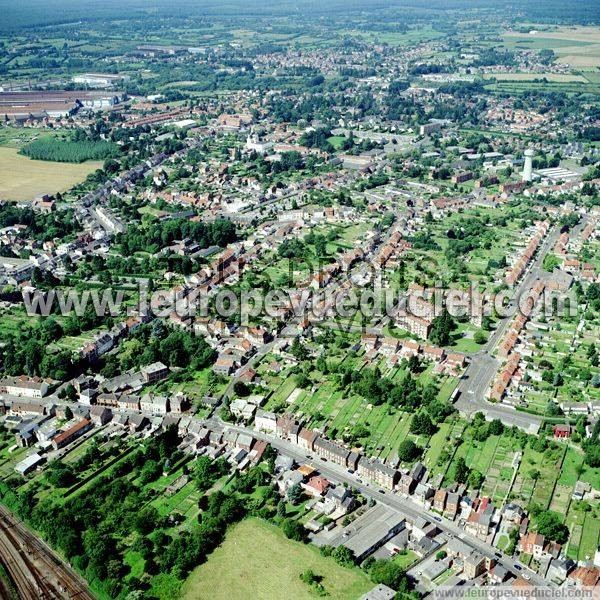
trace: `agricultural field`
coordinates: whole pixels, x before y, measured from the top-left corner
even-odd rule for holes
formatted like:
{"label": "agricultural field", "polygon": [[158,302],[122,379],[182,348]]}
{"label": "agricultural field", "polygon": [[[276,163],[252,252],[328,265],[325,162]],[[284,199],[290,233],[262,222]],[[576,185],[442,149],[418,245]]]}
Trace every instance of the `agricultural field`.
{"label": "agricultural field", "polygon": [[361,37],[370,42],[375,43],[385,43],[394,46],[401,46],[434,40],[444,36],[444,33],[431,27],[424,27],[411,29],[405,32],[375,32],[351,30],[346,33],[354,36]]}
{"label": "agricultural field", "polygon": [[278,528],[256,519],[246,519],[229,530],[222,545],[209,556],[207,562],[194,570],[182,587],[182,600],[228,600],[232,598],[258,598],[268,600],[280,598],[283,589],[287,597],[299,600],[314,598],[314,591],[299,579],[301,573],[309,569],[323,577],[322,583],[328,598],[343,600],[358,597],[373,586],[364,573],[357,568],[351,570],[336,564],[332,558],[322,557],[316,548],[287,540]]}
{"label": "agricultural field", "polygon": [[0,147],[0,201],[29,201],[42,194],[54,194],[65,191],[84,180],[86,176],[102,166],[102,161],[90,161],[79,164],[69,164],[29,159],[28,157],[19,154],[17,148]]}
{"label": "agricultural field", "polygon": [[582,67],[593,67],[600,66],[600,28],[594,27],[574,26],[576,27],[559,27],[553,30],[545,31],[534,30],[535,33],[525,34],[514,32],[508,32],[503,35],[505,45],[510,48],[549,49],[553,50],[557,57],[557,62],[570,65],[575,68]]}
{"label": "agricultural field", "polygon": [[574,82],[532,81],[513,81],[499,81],[485,85],[486,89],[492,92],[499,92],[517,94],[530,91],[545,92],[561,92],[567,94],[571,94],[585,92],[589,94],[596,94],[600,93],[600,86],[588,83]]}

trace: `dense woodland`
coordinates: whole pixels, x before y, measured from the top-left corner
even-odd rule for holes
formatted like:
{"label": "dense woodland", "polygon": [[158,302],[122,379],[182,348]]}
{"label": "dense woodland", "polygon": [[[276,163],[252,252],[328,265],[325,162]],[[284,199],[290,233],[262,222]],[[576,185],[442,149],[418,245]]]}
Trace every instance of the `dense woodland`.
{"label": "dense woodland", "polygon": [[9,203],[2,203],[0,206],[0,228],[8,227],[16,225],[26,225],[25,234],[39,241],[49,241],[57,238],[62,239],[78,230],[79,226],[74,217],[74,213],[71,209],[47,214],[41,213],[30,208],[21,208]]}
{"label": "dense woodland", "polygon": [[121,245],[124,256],[139,251],[144,251],[154,254],[164,247],[171,244],[175,241],[188,238],[198,243],[202,249],[213,245],[223,247],[237,240],[237,235],[235,225],[227,219],[218,219],[211,223],[196,222],[181,218],[169,220],[151,224],[147,226],[131,225],[126,232],[117,236],[117,240]]}

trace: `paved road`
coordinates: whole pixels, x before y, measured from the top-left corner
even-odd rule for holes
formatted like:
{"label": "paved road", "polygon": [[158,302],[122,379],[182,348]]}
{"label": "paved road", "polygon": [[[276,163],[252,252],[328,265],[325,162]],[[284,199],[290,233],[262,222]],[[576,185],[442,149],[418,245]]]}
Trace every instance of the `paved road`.
{"label": "paved road", "polygon": [[[512,407],[487,401],[485,396],[501,364],[500,360],[493,356],[493,352],[512,322],[514,317],[504,317],[498,321],[496,328],[490,336],[487,343],[479,352],[472,356],[471,361],[457,387],[460,393],[455,404],[460,413],[471,415],[479,411],[483,412],[488,419],[498,419],[509,425],[515,425],[520,428],[533,433],[537,432],[544,418],[534,415],[517,411]],[[529,291],[538,279],[545,277],[545,272],[541,270],[544,258],[556,242],[560,234],[559,226],[555,226],[548,233],[535,259],[524,276],[514,290],[514,295],[508,306],[514,310],[520,296]]]}
{"label": "paved road", "polygon": [[485,542],[469,534],[455,523],[434,513],[407,497],[387,491],[380,491],[379,486],[359,482],[357,477],[336,464],[329,462],[325,462],[317,458],[308,458],[313,455],[308,453],[301,448],[287,441],[248,428],[226,425],[217,420],[212,420],[209,426],[220,429],[227,428],[241,433],[245,433],[269,442],[274,448],[291,457],[300,464],[311,464],[324,476],[334,482],[346,484],[360,491],[365,497],[374,499],[383,504],[396,509],[413,521],[419,517],[425,517],[436,523],[440,529],[454,535],[472,546],[484,555],[494,559],[508,569],[515,573],[520,571],[513,566],[516,564],[531,577],[531,582],[538,585],[549,585],[545,580],[514,559],[503,554]]}

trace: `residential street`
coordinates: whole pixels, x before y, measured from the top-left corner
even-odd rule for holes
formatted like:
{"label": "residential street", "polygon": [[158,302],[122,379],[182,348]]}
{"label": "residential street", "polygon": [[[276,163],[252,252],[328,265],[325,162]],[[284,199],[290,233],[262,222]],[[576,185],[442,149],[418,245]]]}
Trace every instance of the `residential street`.
{"label": "residential street", "polygon": [[353,474],[335,464],[314,458],[310,458],[311,454],[304,452],[300,447],[273,436],[248,428],[225,424],[217,419],[212,419],[208,423],[211,428],[220,429],[231,429],[240,433],[245,433],[268,442],[279,451],[291,457],[300,464],[309,464],[313,466],[324,476],[332,481],[351,486],[359,490],[361,494],[398,510],[409,519],[414,520],[420,517],[425,517],[436,523],[439,528],[461,539],[475,548],[484,555],[494,559],[511,571],[518,573],[513,566],[516,564],[531,577],[531,582],[538,585],[549,585],[544,579],[513,559],[492,548],[485,542],[467,533],[455,523],[442,517],[409,499],[393,492],[381,490],[373,484],[363,483]]}

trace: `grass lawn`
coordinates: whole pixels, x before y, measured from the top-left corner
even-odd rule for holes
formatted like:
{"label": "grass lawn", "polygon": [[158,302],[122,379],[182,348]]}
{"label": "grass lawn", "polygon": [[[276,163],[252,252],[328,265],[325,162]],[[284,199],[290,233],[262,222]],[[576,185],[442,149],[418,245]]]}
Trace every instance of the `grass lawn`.
{"label": "grass lawn", "polygon": [[327,139],[331,143],[335,150],[340,150],[342,143],[347,139],[343,136],[332,136]]}
{"label": "grass lawn", "polygon": [[498,540],[496,545],[500,550],[504,551],[508,546],[510,542],[510,541],[507,535],[501,535]]}
{"label": "grass lawn", "polygon": [[37,196],[45,193],[52,194],[63,192],[84,180],[87,175],[102,166],[102,161],[89,161],[79,164],[73,164],[34,160],[19,154],[16,148],[0,147],[0,200],[22,201],[31,200]]}
{"label": "grass lawn", "polygon": [[600,524],[596,518],[590,513],[586,514],[584,525],[582,529],[579,547],[579,560],[586,560],[593,559],[595,551],[598,547],[598,543],[600,534]]}
{"label": "grass lawn", "polygon": [[314,598],[314,591],[299,579],[299,575],[308,569],[323,577],[323,585],[330,599],[355,599],[374,586],[360,569],[347,569],[336,564],[333,559],[322,557],[315,547],[288,540],[278,528],[251,517],[234,526],[228,533],[223,544],[210,555],[206,563],[196,568],[182,586],[182,599],[187,600],[228,600],[235,598],[240,600],[260,598],[261,600],[278,599],[283,596],[297,600]]}
{"label": "grass lawn", "polygon": [[562,467],[561,475],[559,479],[559,484],[567,486],[574,486],[578,478],[577,468],[583,463],[583,456],[574,449],[569,447],[566,452]]}
{"label": "grass lawn", "polygon": [[398,554],[393,558],[393,562],[401,566],[404,570],[408,570],[418,559],[418,555],[411,550],[407,550],[405,554]]}

